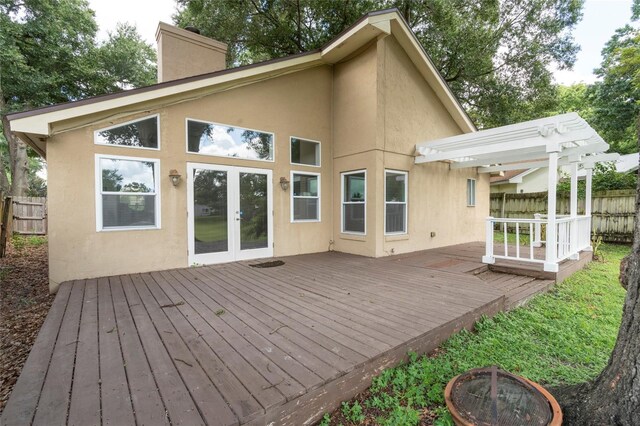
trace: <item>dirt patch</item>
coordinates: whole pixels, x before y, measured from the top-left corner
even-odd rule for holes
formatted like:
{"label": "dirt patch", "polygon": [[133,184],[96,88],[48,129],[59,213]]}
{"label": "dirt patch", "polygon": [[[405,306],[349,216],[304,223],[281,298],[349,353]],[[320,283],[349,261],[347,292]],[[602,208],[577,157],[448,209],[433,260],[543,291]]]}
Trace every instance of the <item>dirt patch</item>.
{"label": "dirt patch", "polygon": [[54,297],[49,294],[48,283],[48,261],[46,240],[40,239],[31,242],[27,239],[19,239],[16,244],[8,243],[6,258],[0,259],[0,413],[2,412],[35,340],[39,330],[46,317]]}

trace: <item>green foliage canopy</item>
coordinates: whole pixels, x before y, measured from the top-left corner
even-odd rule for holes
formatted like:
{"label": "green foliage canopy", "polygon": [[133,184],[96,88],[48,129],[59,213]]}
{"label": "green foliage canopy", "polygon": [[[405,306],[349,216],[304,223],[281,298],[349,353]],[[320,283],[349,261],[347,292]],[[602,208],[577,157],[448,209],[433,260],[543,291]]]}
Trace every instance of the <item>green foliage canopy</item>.
{"label": "green foliage canopy", "polygon": [[[97,26],[93,12],[85,0],[0,0],[0,115],[122,90],[128,88],[155,83],[155,50],[143,41],[133,26],[122,24],[102,43],[96,40]],[[9,137],[0,125],[0,191],[7,191],[12,181],[27,182],[38,192],[42,192],[42,182],[38,180],[33,168],[40,163],[15,158],[19,152],[13,139],[10,145],[5,137]],[[26,194],[27,188],[14,186],[13,192]]]}
{"label": "green foliage canopy", "polygon": [[580,19],[583,0],[267,0],[176,0],[183,9],[174,17],[180,26],[195,25],[207,36],[229,43],[229,64],[238,65],[299,53],[320,47],[369,11],[397,7],[447,82],[480,127],[491,127],[519,121],[541,115],[555,103],[555,96],[549,64],[561,69],[573,65],[578,48],[573,42],[570,31]]}

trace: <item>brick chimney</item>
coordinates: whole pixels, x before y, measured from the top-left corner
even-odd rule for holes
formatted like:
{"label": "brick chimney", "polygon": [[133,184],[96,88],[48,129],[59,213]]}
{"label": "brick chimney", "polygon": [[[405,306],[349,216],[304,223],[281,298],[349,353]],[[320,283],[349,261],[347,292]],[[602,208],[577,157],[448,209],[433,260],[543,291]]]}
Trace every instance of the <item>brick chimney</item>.
{"label": "brick chimney", "polygon": [[194,28],[183,29],[160,22],[156,34],[158,53],[158,59],[157,70],[159,83],[221,70],[225,69],[226,65],[227,44],[202,36]]}

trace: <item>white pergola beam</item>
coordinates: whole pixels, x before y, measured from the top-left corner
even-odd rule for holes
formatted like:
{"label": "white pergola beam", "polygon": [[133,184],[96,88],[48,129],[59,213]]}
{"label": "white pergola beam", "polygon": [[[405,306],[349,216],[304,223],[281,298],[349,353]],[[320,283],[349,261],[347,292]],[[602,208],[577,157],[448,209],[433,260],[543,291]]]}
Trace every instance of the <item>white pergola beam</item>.
{"label": "white pergola beam", "polygon": [[[539,160],[541,161],[521,162],[515,162],[510,164],[506,164],[486,167],[478,167],[478,173],[493,173],[503,171],[548,167],[550,161],[546,160]],[[619,158],[619,154],[615,153],[611,153],[609,154],[600,154],[584,157],[580,162],[583,164],[591,164],[593,168],[594,163],[609,161],[615,161]],[[572,158],[564,157],[557,162],[559,166],[569,165],[572,161]],[[452,168],[462,168],[462,166],[453,167],[456,163],[452,164]]]}
{"label": "white pergola beam", "polygon": [[597,133],[578,114],[570,113],[552,117],[471,133],[416,144],[416,150],[419,154],[414,160],[416,164],[440,161],[452,161],[451,168],[455,169],[468,167],[489,166],[493,164],[518,163],[547,159],[549,152],[556,152],[559,160],[565,157],[597,153],[606,151],[608,146]]}

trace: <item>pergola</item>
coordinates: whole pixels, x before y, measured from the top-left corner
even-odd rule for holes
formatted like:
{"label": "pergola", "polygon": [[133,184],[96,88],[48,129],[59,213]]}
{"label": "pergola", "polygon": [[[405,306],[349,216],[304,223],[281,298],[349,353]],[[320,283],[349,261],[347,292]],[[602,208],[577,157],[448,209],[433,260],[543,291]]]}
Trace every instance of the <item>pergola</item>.
{"label": "pergola", "polygon": [[[575,112],[441,139],[422,142],[416,145],[416,164],[448,160],[452,169],[467,168],[477,168],[479,173],[497,173],[502,171],[546,167],[548,171],[548,207],[546,216],[538,215],[532,219],[487,218],[487,233],[486,252],[482,262],[494,264],[496,257],[544,263],[544,271],[557,272],[559,262],[568,258],[577,259],[581,250],[590,250],[591,214],[591,192],[593,168],[597,162],[617,160],[619,154],[603,154],[610,147],[588,123]],[[556,215],[556,188],[559,166],[569,166],[571,179],[570,208],[569,216]],[[493,231],[496,224],[502,224],[506,235],[507,225],[516,231],[515,256],[510,254],[505,234],[504,255],[494,253]],[[578,169],[580,165],[586,170],[586,188],[585,215],[578,216],[578,193],[577,189]],[[540,229],[546,225],[545,259],[536,258],[533,247],[540,245]],[[527,227],[531,236],[529,250],[520,250],[520,230]]]}

